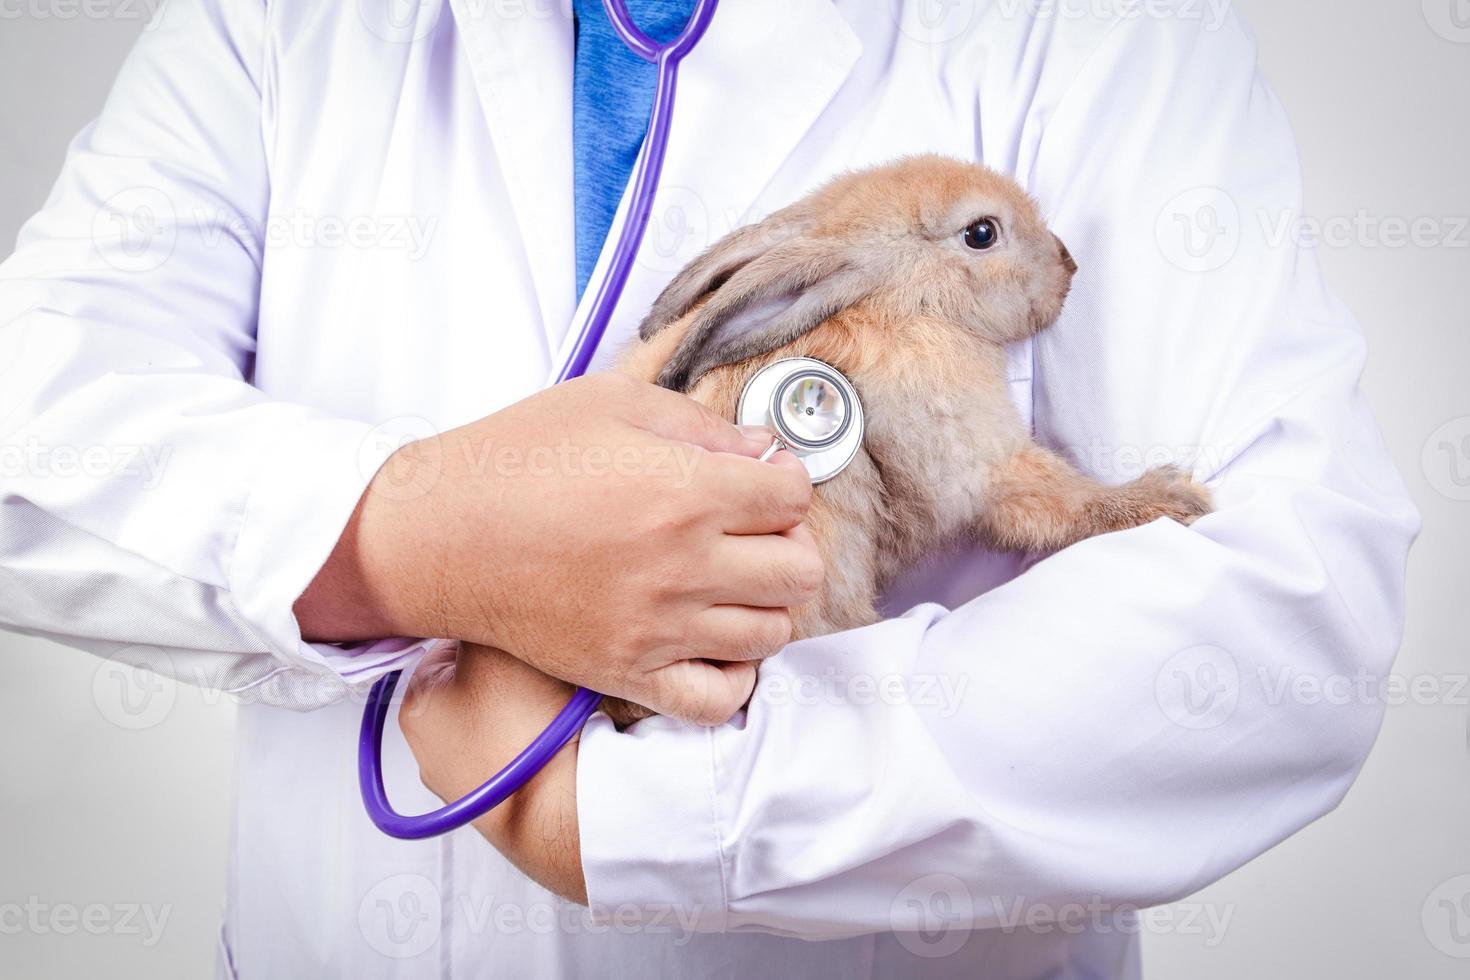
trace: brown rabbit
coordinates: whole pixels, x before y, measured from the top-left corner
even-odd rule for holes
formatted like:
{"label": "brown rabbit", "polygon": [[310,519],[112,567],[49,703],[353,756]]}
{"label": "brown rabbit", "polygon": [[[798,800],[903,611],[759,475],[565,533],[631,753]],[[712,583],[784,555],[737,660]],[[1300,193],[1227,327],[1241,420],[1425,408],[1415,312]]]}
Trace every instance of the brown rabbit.
{"label": "brown rabbit", "polygon": [[[1121,487],[1102,484],[1035,442],[1008,394],[1006,345],[1033,335],[1057,320],[1077,267],[1062,242],[1047,229],[1030,197],[1014,182],[979,165],[935,156],[918,156],[843,176],[765,220],[729,234],[683,270],[659,296],[619,369],[688,395],[732,420],[746,380],[777,358],[806,357],[822,360],[848,376],[864,404],[866,424],[862,448],[846,471],[816,488],[808,519],[828,572],[820,597],[792,611],[795,640],[875,623],[876,598],[896,575],[926,555],[959,541],[979,542],[1000,550],[1048,552],[1100,533],[1132,528],[1165,516],[1187,524],[1211,510],[1209,493],[1176,468],[1156,469]],[[648,710],[609,698],[604,705],[620,725],[648,715]]]}

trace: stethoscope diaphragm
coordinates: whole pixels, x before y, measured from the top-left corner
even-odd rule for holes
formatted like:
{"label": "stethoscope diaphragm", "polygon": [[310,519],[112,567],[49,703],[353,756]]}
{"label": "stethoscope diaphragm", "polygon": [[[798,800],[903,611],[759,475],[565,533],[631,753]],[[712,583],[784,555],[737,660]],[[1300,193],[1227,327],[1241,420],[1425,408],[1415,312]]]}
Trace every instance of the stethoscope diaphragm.
{"label": "stethoscope diaphragm", "polygon": [[815,485],[837,476],[855,457],[863,436],[863,414],[861,402],[853,386],[840,372],[821,361],[810,358],[786,358],[768,365],[751,378],[743,391],[737,409],[737,424],[767,426],[775,432],[779,443],[802,461]]}

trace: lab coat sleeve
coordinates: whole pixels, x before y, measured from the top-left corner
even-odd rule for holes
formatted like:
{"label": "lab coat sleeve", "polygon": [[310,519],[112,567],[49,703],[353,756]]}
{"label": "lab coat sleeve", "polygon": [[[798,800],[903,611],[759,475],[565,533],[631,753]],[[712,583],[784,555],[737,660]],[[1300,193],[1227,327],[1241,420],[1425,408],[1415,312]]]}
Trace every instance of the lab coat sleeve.
{"label": "lab coat sleeve", "polygon": [[1419,522],[1357,389],[1365,348],[1351,317],[1325,290],[1313,255],[1280,231],[1299,208],[1299,169],[1284,113],[1255,73],[1253,41],[1234,18],[1215,29],[1194,19],[1138,16],[1110,27],[1058,98],[1039,97],[1026,124],[1038,133],[1019,169],[1083,268],[1062,321],[1037,339],[1035,413],[1038,436],[1105,480],[1122,481],[1149,464],[1184,462],[1214,490],[1218,511],[1190,528],[1166,521],[1087,541],[1041,561],[1020,577],[953,611],[927,605],[868,629],[801,642],[769,662],[743,720],[711,731],[654,720],[621,735],[599,717],[581,739],[578,782],[584,870],[595,910],[684,909],[700,930],[757,930],[819,938],[874,931],[1016,926],[1017,916],[1155,904],[1177,899],[1223,876],[1335,807],[1354,779],[1381,725],[1382,687],[1401,636],[1405,559]]}
{"label": "lab coat sleeve", "polygon": [[[101,115],[76,138],[44,209],[23,228],[15,253],[0,271],[0,624],[169,671],[185,680],[307,708],[342,696],[344,679],[365,681],[418,648],[414,640],[390,640],[353,648],[304,644],[290,607],[326,558],[367,483],[398,442],[394,433],[269,398],[249,383],[269,191],[264,106],[264,3],[259,0],[171,0],[158,14],[126,61]],[[310,310],[303,310],[299,329],[311,330]]]}

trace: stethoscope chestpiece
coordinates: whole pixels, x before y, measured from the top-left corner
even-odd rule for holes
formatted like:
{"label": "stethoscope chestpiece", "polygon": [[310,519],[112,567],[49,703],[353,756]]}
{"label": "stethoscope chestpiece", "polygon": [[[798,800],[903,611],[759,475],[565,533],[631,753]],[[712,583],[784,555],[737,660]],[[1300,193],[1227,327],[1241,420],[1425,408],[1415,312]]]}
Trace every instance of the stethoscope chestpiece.
{"label": "stethoscope chestpiece", "polygon": [[861,445],[863,433],[863,411],[859,397],[848,379],[830,365],[812,358],[786,358],[766,366],[748,381],[737,406],[737,424],[771,427],[781,445],[798,457],[805,465],[814,485],[834,478],[851,463]]}

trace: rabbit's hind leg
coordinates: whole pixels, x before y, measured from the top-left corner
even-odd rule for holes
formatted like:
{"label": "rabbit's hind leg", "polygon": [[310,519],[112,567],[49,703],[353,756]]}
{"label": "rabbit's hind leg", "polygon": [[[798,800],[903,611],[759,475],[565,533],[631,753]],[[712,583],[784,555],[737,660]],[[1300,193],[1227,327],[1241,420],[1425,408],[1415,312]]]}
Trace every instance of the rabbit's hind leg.
{"label": "rabbit's hind leg", "polygon": [[1095,535],[1136,527],[1165,516],[1186,525],[1212,510],[1209,492],[1181,470],[1169,466],[1149,471],[1130,483],[1114,487],[1084,475],[1056,454],[1033,444],[996,466],[992,473],[984,511],[978,516],[977,529],[981,536],[1000,549],[1014,551],[1054,551]]}

